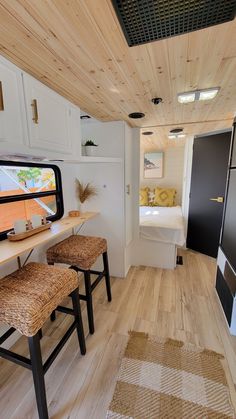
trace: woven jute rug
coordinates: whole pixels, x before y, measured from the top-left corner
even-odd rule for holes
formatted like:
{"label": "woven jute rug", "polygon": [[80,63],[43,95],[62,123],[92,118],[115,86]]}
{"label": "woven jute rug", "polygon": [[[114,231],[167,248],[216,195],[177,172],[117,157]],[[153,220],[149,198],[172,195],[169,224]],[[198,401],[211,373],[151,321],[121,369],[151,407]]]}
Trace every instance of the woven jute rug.
{"label": "woven jute rug", "polygon": [[195,347],[191,345],[186,345],[182,342],[169,339],[163,339],[151,337],[144,333],[130,332],[130,337],[121,364],[112,401],[107,412],[107,419],[148,419],[177,418],[196,419],[215,418],[213,419],[236,418],[230,399],[229,390],[221,360],[223,356],[212,351]]}

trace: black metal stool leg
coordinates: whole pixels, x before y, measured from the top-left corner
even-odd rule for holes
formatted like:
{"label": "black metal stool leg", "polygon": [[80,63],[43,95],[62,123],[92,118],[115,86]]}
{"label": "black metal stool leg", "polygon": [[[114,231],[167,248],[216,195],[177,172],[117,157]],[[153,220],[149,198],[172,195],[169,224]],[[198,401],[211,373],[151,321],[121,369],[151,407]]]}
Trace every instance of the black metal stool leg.
{"label": "black metal stool leg", "polygon": [[41,419],[48,419],[48,413],[46,396],[43,367],[40,344],[40,338],[39,333],[31,337],[28,337],[28,339],[30,354],[34,384],[36,398],[39,417]]}
{"label": "black metal stool leg", "polygon": [[55,310],[51,313],[50,317],[51,321],[55,321],[56,319],[56,311]]}
{"label": "black metal stool leg", "polygon": [[86,296],[87,310],[88,316],[89,330],[90,334],[93,334],[94,332],[94,325],[93,310],[92,297],[91,280],[90,271],[84,271],[85,289]]}
{"label": "black metal stool leg", "polygon": [[107,296],[109,303],[112,299],[111,290],[110,281],[109,266],[108,261],[108,257],[107,252],[104,252],[102,256],[103,256],[103,260],[105,275],[106,284]]}
{"label": "black metal stool leg", "polygon": [[85,355],[86,351],[86,348],[84,334],[82,319],[78,290],[78,288],[71,293],[73,308],[75,318],[77,326],[76,325],[78,338],[79,339],[80,349],[82,355]]}

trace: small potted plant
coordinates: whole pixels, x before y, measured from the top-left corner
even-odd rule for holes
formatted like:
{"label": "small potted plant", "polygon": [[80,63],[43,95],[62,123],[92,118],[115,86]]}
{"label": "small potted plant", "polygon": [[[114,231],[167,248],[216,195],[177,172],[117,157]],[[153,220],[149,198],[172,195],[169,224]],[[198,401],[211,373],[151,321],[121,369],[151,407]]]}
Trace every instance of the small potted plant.
{"label": "small potted plant", "polygon": [[95,144],[92,140],[86,140],[85,144],[84,144],[86,155],[87,156],[96,156],[96,147],[99,145]]}

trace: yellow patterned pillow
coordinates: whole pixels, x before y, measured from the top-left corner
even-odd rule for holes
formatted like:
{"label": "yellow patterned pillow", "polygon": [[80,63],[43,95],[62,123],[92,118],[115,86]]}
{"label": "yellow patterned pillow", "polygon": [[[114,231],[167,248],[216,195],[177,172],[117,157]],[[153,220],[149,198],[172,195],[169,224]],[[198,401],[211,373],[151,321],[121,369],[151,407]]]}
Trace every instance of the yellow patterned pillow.
{"label": "yellow patterned pillow", "polygon": [[142,206],[148,206],[149,204],[149,200],[148,198],[149,188],[148,187],[140,189],[139,196],[139,205]]}
{"label": "yellow patterned pillow", "polygon": [[176,190],[175,189],[157,188],[156,187],[155,192],[154,205],[159,206],[166,207],[170,207],[175,206],[175,201],[174,203],[176,192]]}

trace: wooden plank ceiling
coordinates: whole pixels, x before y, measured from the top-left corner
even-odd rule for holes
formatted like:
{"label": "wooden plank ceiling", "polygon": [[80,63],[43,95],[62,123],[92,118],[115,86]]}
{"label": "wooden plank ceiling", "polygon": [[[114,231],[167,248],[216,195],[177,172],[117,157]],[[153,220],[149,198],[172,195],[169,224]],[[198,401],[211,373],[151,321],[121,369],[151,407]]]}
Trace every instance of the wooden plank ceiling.
{"label": "wooden plank ceiling", "polygon": [[[154,127],[162,139],[163,145],[167,144],[167,134],[170,127],[183,126],[187,135],[230,127],[236,108],[236,20],[220,25],[188,34],[131,48],[127,45],[110,0],[0,0],[0,53],[23,69],[79,106],[86,112],[102,121],[125,120],[132,126],[145,127]],[[202,88],[216,87],[221,88],[217,97],[211,101],[182,105],[177,102],[177,93]],[[145,118],[138,120],[129,120],[128,114],[135,111],[145,112]],[[152,97],[163,97],[163,103],[157,106],[151,103]]]}

